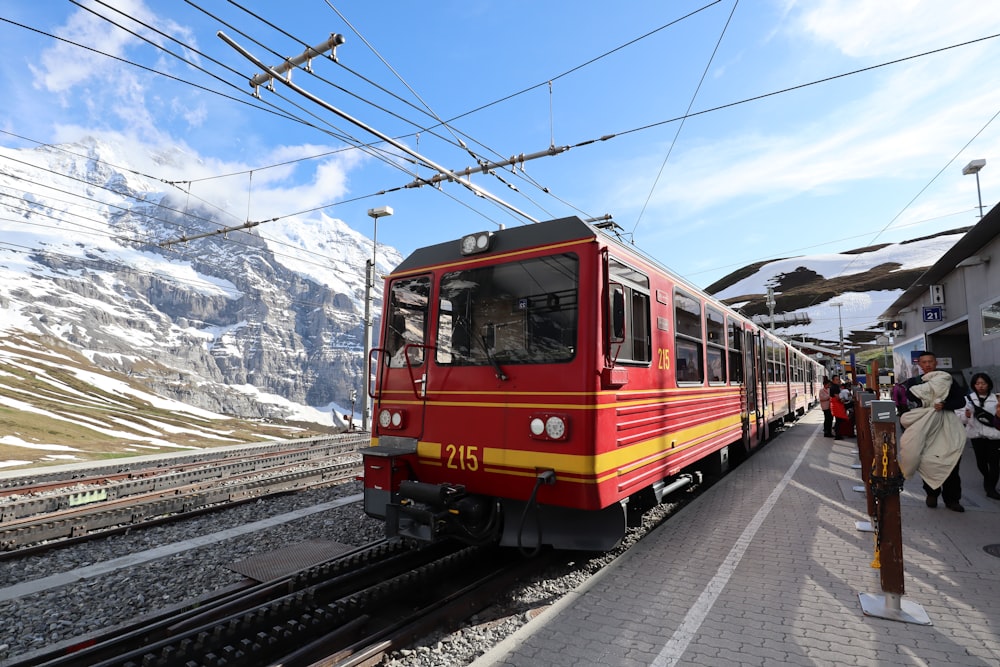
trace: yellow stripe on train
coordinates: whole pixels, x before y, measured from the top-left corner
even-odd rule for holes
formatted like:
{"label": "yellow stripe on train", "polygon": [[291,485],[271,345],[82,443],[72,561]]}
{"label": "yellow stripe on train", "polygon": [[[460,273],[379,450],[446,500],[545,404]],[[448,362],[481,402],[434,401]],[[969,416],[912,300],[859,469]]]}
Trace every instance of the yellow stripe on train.
{"label": "yellow stripe on train", "polygon": [[[482,459],[482,468],[484,472],[517,476],[534,476],[539,468],[551,468],[557,471],[588,478],[566,480],[581,483],[596,483],[649,464],[673,456],[713,438],[726,434],[739,436],[741,419],[737,414],[659,436],[619,449],[594,455],[567,454],[489,447],[484,448]],[[442,443],[418,442],[417,453],[421,465],[444,466],[442,452],[446,447]]]}

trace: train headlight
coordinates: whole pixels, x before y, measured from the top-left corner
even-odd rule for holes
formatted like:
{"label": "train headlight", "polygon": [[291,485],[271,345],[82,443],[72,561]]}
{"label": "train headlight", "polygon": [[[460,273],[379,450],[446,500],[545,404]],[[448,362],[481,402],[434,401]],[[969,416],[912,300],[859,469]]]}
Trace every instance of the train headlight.
{"label": "train headlight", "polygon": [[383,429],[399,430],[406,427],[406,410],[398,408],[383,408],[378,415],[378,420],[379,426]]}
{"label": "train headlight", "polygon": [[529,420],[529,431],[530,435],[533,439],[544,440],[566,440],[568,436],[568,428],[569,422],[568,417],[564,415],[546,414],[532,415]]}
{"label": "train headlight", "polygon": [[550,438],[555,440],[562,439],[566,433],[566,426],[565,422],[561,417],[555,416],[550,416],[545,423],[545,432]]}
{"label": "train headlight", "polygon": [[481,232],[464,236],[461,240],[461,253],[464,255],[469,255],[484,252],[490,248],[491,242],[493,236],[492,232]]}

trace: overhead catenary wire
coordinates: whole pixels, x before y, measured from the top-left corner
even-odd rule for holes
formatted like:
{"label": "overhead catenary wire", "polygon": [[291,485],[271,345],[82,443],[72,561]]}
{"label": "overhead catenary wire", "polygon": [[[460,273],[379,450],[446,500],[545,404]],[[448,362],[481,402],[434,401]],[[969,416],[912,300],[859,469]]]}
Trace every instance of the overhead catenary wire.
{"label": "overhead catenary wire", "polygon": [[[112,21],[107,17],[93,11],[88,8],[84,8],[96,16],[135,36],[153,46],[162,50],[169,55],[179,59],[187,64],[207,73],[207,71],[191,62],[191,61],[169,50],[162,47],[154,42],[114,21]],[[357,138],[351,137],[348,133],[343,133],[339,138],[354,146],[359,149],[369,152],[392,166],[399,166],[393,161],[381,156],[381,150],[374,146],[369,145]],[[129,16],[130,20],[134,20],[139,24],[164,36],[179,44],[185,49],[194,50],[190,46],[182,43],[172,37],[145,23],[139,21]],[[305,109],[299,105],[292,103],[297,108],[325,123],[325,122],[313,113]],[[109,8],[124,16],[128,16],[122,12],[110,6]],[[189,2],[193,6],[203,11],[199,6]],[[204,57],[204,54],[195,50],[193,51]],[[96,0],[107,7],[107,5],[100,0]],[[232,68],[225,67],[230,71],[235,72]],[[258,44],[262,44],[256,40],[251,40]],[[220,64],[216,59],[209,59]],[[279,96],[282,100],[289,101],[285,98]],[[272,49],[267,49],[269,52],[274,53]],[[181,183],[184,181],[176,181],[173,183]],[[488,199],[488,195],[480,195]],[[241,30],[239,34],[245,34]],[[210,16],[214,15],[206,12]],[[310,49],[313,53],[316,51]],[[400,145],[396,144],[397,148]],[[273,26],[273,24],[268,24]],[[294,118],[294,116],[289,117]]]}
{"label": "overhead catenary wire", "polygon": [[[219,224],[211,219],[196,215],[188,211],[170,207],[160,201],[138,199],[132,195],[118,191],[97,183],[59,172],[8,156],[2,156],[14,162],[48,172],[60,177],[72,180],[107,191],[112,194],[153,206],[157,210],[162,209],[176,214],[181,217],[213,224]],[[62,221],[89,229],[91,233],[140,245],[156,244],[147,239],[126,237],[120,234],[115,234],[73,223],[67,216],[77,217],[89,222],[100,223],[97,219],[87,218],[77,213],[63,211],[59,217],[33,210],[7,206],[16,210],[24,210],[32,214],[51,218],[56,221]],[[275,256],[292,258],[297,261],[325,268],[329,266],[330,258],[322,254],[272,238],[266,238],[267,242],[294,249],[296,255],[285,255],[272,250]],[[124,213],[134,213],[133,210],[119,205],[58,188],[52,184],[33,181],[20,176],[6,174],[7,177],[42,188],[54,190],[61,193],[95,203],[101,206],[117,209]],[[142,214],[154,221],[183,230],[179,222],[147,213]],[[187,240],[223,233],[226,227],[215,232],[188,236]],[[358,271],[362,270],[361,265],[354,265],[338,260],[339,265]],[[321,262],[311,262],[303,258],[302,254],[316,256]],[[41,226],[28,220],[16,220],[22,224]],[[321,208],[327,208],[335,204],[328,204]],[[69,201],[57,200],[70,205]],[[235,227],[227,230],[235,232]],[[70,154],[77,154],[66,151]]]}
{"label": "overhead catenary wire", "polygon": [[[80,6],[97,17],[134,36],[161,51],[237,90],[242,90],[237,86],[200,66],[188,59],[156,43],[134,31],[89,8]],[[315,125],[269,103],[264,103],[272,109],[279,111],[279,115],[298,122],[323,132],[331,133],[320,126],[329,125],[328,121],[288,99],[278,94],[279,98],[291,104],[304,113],[313,117],[321,124]],[[124,16],[161,35],[189,50],[221,66],[232,73],[239,75],[239,72],[196,49],[151,26],[123,13],[119,10],[109,6],[99,0],[95,0]],[[211,89],[205,88],[163,72],[158,71],[89,47],[82,47],[102,55],[138,67],[155,74],[159,74],[180,82],[192,85],[208,92],[216,92]],[[341,134],[332,133],[334,137],[351,144],[354,148],[372,152],[373,156],[392,164],[392,162],[380,157],[377,148],[368,146],[359,139],[341,131]],[[82,46],[76,43],[57,36],[42,33],[75,46]],[[249,104],[255,108],[262,108],[257,105]],[[77,4],[75,0],[69,0]]]}
{"label": "overhead catenary wire", "polygon": [[410,149],[403,144],[364,123],[293,83],[290,79],[279,76],[272,68],[268,66],[220,31],[217,35],[258,67],[269,73],[272,77],[299,94],[329,111],[368,132],[427,165],[442,173],[449,175],[453,181],[462,185],[476,194],[494,202],[533,222],[539,221],[485,190],[451,172],[446,168]]}
{"label": "overhead catenary wire", "polygon": [[[135,197],[100,184],[54,170],[9,156],[10,160],[28,167],[41,169],[54,175],[97,187],[112,194],[135,200],[178,215],[183,218],[219,226],[219,230],[209,234],[196,234],[198,238],[235,231],[241,231],[243,224],[226,228],[213,219],[197,215],[186,209],[182,210],[168,206],[160,200],[156,202]],[[152,181],[166,183],[176,187],[187,196],[191,196],[189,190],[180,189],[177,183],[186,183],[182,181],[174,183],[152,175],[70,150],[64,146],[48,144],[26,137],[1,130],[0,131],[18,138],[71,156],[95,161],[126,173],[130,173]],[[48,190],[52,190],[106,207],[117,209],[124,213],[131,213],[131,209],[82,194],[58,188],[54,184],[35,181],[18,175],[6,174],[10,178]],[[259,235],[270,243],[290,248],[296,251],[295,260],[325,268],[329,259],[326,255],[264,235]],[[402,186],[392,189],[379,191],[284,214],[269,220],[274,221],[285,218],[294,217],[369,198],[381,196],[392,191],[401,190],[406,186]],[[177,221],[145,213],[149,219],[177,228],[186,241],[195,238]],[[199,202],[212,207],[238,220],[237,216],[198,197]],[[325,261],[321,262],[311,262],[302,259],[301,254],[312,255]],[[338,260],[341,265],[359,271],[364,269],[359,265],[352,265]],[[125,239],[137,243],[149,243],[141,239]],[[276,257],[291,257],[275,252]],[[481,213],[469,207],[471,212],[479,214]],[[64,211],[62,215],[78,215],[70,213]],[[468,207],[468,204],[458,201],[460,205]],[[0,155],[0,159],[9,157]],[[69,205],[69,201],[60,200]],[[23,224],[32,224],[26,220]],[[42,195],[49,199],[49,195]]]}
{"label": "overhead catenary wire", "polygon": [[[634,234],[646,210],[682,130],[687,118],[680,121],[659,169],[654,179],[649,192],[638,214],[631,233],[634,243]],[[734,15],[739,2],[737,0],[733,4],[731,11],[714,47],[711,55],[706,63],[701,76],[689,102],[686,113],[690,112],[713,63]]]}
{"label": "overhead catenary wire", "polygon": [[[685,114],[682,118],[685,118],[715,110],[732,106],[736,104],[740,104],[744,103],[748,101],[752,101],[767,96],[777,94],[780,92],[784,92],[792,90],[809,85],[813,85],[820,82],[827,81],[838,77],[828,77],[828,78],[807,84],[803,84],[799,86],[784,89],[781,91],[776,91],[763,96],[759,96],[752,98],[750,98],[718,107],[714,107],[713,109],[709,109]],[[631,130],[627,130],[614,134],[606,135],[602,136],[599,140],[590,140],[585,142],[581,142],[574,145],[579,146],[586,145],[591,142],[596,141],[603,140],[607,140],[616,136],[620,136],[632,132],[639,131],[646,128],[653,126],[647,125],[639,128],[634,128]],[[845,76],[849,74],[861,72],[866,71],[873,68],[865,68],[861,70],[855,70],[854,72],[842,74],[837,76]],[[891,64],[897,62],[901,62],[907,58],[894,61],[891,63],[884,63],[875,67],[883,66],[887,64]],[[584,64],[576,68],[571,69],[561,75],[562,76],[579,68],[587,64],[588,63],[584,63]],[[924,54],[918,54],[918,56],[911,56],[910,58],[914,57],[918,57],[920,55],[925,55],[928,53],[935,53],[941,50],[934,50],[936,51],[927,52]],[[670,119],[666,121],[661,121],[659,124],[666,122],[672,122],[679,119]],[[559,77],[552,77],[548,79],[547,78],[546,83],[550,80]],[[155,70],[149,70],[149,68],[145,68],[149,71],[156,73]],[[974,42],[966,42],[961,45],[970,43]],[[987,40],[988,38],[982,38]],[[960,46],[959,44],[954,46]],[[953,48],[952,46],[947,48]],[[108,57],[114,57],[113,55]],[[127,60],[122,62],[128,62]],[[976,41],[981,41],[979,40],[973,40]],[[119,58],[118,60],[123,60]]]}

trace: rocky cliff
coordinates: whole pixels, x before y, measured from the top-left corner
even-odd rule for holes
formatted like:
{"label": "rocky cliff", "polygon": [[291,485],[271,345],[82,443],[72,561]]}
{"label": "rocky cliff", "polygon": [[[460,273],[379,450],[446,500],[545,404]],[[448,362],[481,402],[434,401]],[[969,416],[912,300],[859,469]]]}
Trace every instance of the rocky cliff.
{"label": "rocky cliff", "polygon": [[[193,205],[175,192],[123,167],[115,149],[91,140],[82,144],[21,151],[5,150],[0,166],[3,241],[0,245],[0,331],[24,331],[67,343],[83,352],[98,366],[140,379],[155,392],[207,410],[243,417],[289,417],[288,402],[327,411],[349,405],[351,389],[361,389],[365,257],[371,257],[371,241],[331,217],[312,221],[313,236],[308,249],[287,247],[253,230],[219,234],[233,220],[210,206]],[[316,255],[339,279],[330,282],[288,267],[290,257],[331,248],[331,256]],[[380,247],[380,271],[389,269],[400,257],[391,248]],[[376,308],[380,303],[380,286],[376,291]]]}

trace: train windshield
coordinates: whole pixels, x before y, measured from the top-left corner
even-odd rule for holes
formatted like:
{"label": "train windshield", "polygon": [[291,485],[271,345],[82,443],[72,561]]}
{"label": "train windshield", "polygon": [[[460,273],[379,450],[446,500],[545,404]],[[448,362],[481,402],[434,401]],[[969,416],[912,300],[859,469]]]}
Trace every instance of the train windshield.
{"label": "train windshield", "polygon": [[436,359],[439,364],[469,366],[475,365],[553,363],[570,361],[575,355],[578,321],[578,259],[575,254],[563,254],[446,273],[441,278],[436,347]]}
{"label": "train windshield", "polygon": [[385,346],[385,361],[391,367],[420,366],[423,362],[424,348],[430,287],[430,279],[426,277],[416,277],[397,280],[392,283],[389,294],[389,310]]}

